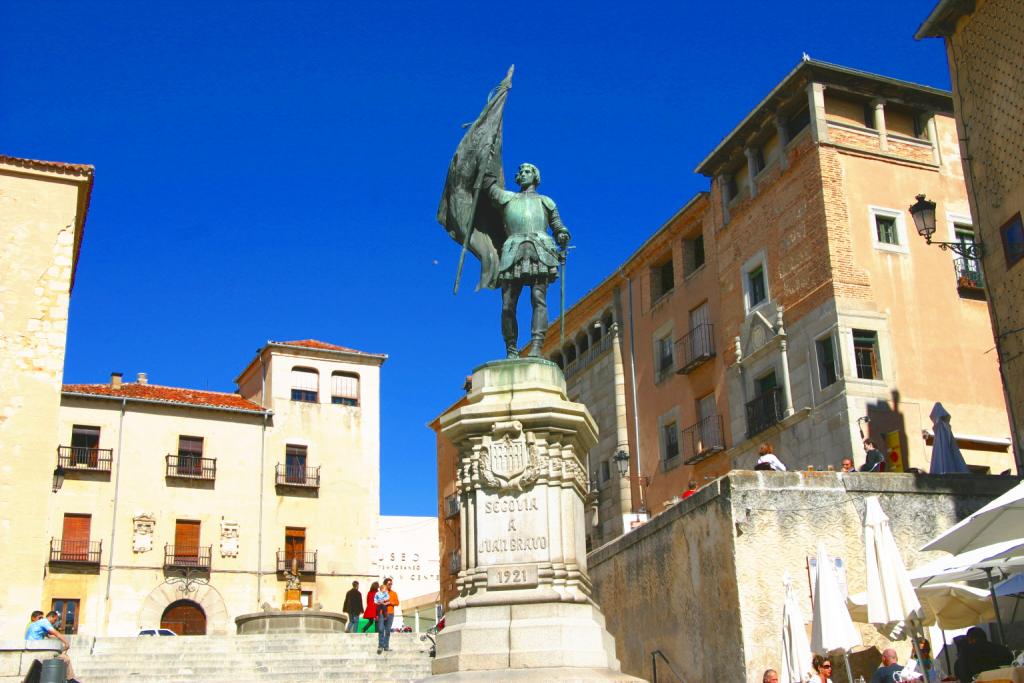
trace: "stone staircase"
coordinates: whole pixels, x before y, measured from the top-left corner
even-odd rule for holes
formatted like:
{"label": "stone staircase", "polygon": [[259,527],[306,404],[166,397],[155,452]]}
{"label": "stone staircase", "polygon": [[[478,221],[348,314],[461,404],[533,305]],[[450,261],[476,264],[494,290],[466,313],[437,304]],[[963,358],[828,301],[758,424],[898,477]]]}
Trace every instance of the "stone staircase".
{"label": "stone staircase", "polygon": [[429,641],[419,641],[420,634],[396,634],[391,637],[391,651],[376,655],[376,634],[243,635],[237,636],[107,638],[76,638],[70,651],[78,679],[84,683],[242,683],[253,682],[296,683],[311,681],[344,681],[354,683],[409,683],[430,676]]}

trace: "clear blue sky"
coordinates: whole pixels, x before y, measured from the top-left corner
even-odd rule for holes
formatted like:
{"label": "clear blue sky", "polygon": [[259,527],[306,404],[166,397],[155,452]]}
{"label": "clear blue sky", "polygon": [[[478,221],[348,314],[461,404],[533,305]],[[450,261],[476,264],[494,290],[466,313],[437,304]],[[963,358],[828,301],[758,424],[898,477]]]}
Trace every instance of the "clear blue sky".
{"label": "clear blue sky", "polygon": [[[6,2],[0,10],[0,154],[96,165],[96,181],[72,300],[65,382],[104,382],[110,371],[147,372],[153,383],[233,391],[233,379],[265,341],[310,337],[391,356],[382,373],[382,512],[389,514],[435,514],[435,444],[426,424],[459,396],[464,378],[476,365],[502,355],[496,292],[450,294],[459,250],[433,219],[448,164],[460,136],[511,63],[518,67],[505,115],[505,168],[527,159],[543,169],[543,191],[555,199],[576,243],[567,283],[570,303],[584,294],[708,182],[691,169],[807,53],[815,58],[948,89],[944,49],[938,40],[918,42],[911,37],[937,0],[862,4],[825,0],[633,3],[605,2],[495,4],[483,2],[95,2]],[[474,262],[464,281],[473,285],[479,272]]]}

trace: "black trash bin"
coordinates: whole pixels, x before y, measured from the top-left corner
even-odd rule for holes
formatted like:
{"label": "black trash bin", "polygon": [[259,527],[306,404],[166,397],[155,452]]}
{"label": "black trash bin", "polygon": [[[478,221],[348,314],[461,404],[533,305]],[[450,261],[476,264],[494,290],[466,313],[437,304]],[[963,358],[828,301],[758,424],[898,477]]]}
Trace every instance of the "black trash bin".
{"label": "black trash bin", "polygon": [[65,683],[66,679],[66,663],[61,659],[55,657],[50,659],[43,660],[42,663],[39,681],[41,683]]}

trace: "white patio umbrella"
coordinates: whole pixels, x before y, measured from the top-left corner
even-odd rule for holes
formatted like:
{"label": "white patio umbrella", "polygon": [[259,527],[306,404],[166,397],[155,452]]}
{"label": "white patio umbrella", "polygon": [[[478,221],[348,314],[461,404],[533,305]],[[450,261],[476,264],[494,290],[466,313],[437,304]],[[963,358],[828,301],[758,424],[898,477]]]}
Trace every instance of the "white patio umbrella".
{"label": "white patio umbrella", "polygon": [[889,519],[885,514],[876,495],[865,499],[865,514],[864,527],[866,558],[868,619],[870,623],[881,625],[913,619],[920,608],[920,603],[909,578],[903,561],[889,525]]}
{"label": "white patio umbrella", "polygon": [[921,550],[942,550],[955,554],[959,554],[986,546],[1020,537],[1024,524],[1024,481],[983,507],[925,545]]}
{"label": "white patio umbrella", "polygon": [[[930,583],[917,589],[916,592],[921,604],[920,613],[920,623],[924,626],[936,625],[943,630],[954,630],[989,622],[994,619],[994,610],[988,591],[961,583]],[[869,623],[868,612],[868,597],[866,592],[862,592],[848,597],[847,603],[853,620],[860,623]]]}
{"label": "white patio umbrella", "polygon": [[802,683],[809,680],[812,674],[811,667],[812,654],[806,631],[805,624],[789,574],[785,572],[783,579],[785,594],[783,610],[782,639],[782,650],[780,680],[784,683]]}
{"label": "white patio umbrella", "polygon": [[954,437],[950,424],[950,415],[940,403],[936,401],[930,414],[930,418],[933,423],[933,431],[934,437],[930,470],[930,474],[968,473],[969,471]]}
{"label": "white patio umbrella", "polygon": [[833,564],[827,554],[824,544],[820,543],[818,549],[816,563],[816,575],[814,596],[811,646],[814,651],[826,653],[835,650],[843,650],[849,680],[853,680],[846,654],[850,649],[861,644],[861,638],[851,619],[839,587]]}

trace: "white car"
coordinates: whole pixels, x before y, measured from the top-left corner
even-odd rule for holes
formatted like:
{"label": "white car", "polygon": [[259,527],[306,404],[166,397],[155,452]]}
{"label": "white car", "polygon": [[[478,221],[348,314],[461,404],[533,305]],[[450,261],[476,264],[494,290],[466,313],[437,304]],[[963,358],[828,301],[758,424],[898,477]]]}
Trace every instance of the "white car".
{"label": "white car", "polygon": [[148,629],[142,629],[138,632],[137,636],[178,636],[175,632],[169,629],[163,628],[152,628]]}

